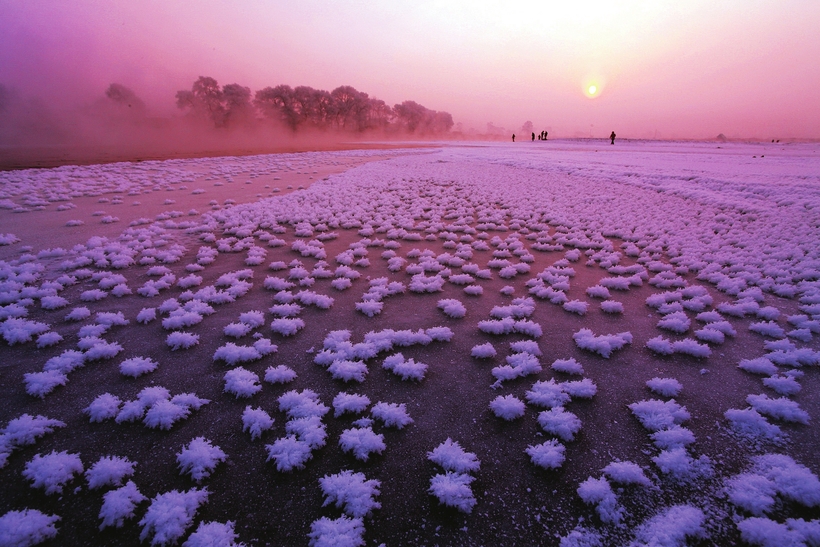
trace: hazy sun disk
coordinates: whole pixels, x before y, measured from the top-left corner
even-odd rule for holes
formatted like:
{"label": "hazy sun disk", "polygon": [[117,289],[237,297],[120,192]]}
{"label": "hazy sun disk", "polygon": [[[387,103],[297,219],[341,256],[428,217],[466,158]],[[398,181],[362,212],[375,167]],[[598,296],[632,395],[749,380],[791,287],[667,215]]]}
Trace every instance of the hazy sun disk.
{"label": "hazy sun disk", "polygon": [[602,89],[601,81],[591,80],[593,81],[587,80],[583,85],[582,89],[584,94],[588,98],[593,99],[598,97],[601,93]]}

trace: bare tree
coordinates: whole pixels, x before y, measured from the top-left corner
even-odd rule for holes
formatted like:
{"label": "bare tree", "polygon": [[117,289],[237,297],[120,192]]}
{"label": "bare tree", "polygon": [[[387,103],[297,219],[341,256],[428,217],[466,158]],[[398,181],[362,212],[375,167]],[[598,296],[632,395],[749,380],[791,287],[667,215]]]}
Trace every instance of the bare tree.
{"label": "bare tree", "polygon": [[215,78],[200,76],[193,84],[191,91],[180,91],[176,93],[177,106],[182,109],[188,109],[194,116],[211,122],[216,127],[221,127],[225,125],[226,109],[224,102],[224,95]]}
{"label": "bare tree", "polygon": [[293,89],[289,86],[285,85],[280,85],[274,88],[268,87],[256,92],[253,103],[264,117],[282,122],[296,132],[298,125],[298,115],[294,107]]}
{"label": "bare tree", "polygon": [[111,83],[105,92],[106,96],[117,105],[123,108],[132,109],[134,113],[144,114],[146,110],[145,103],[137,96],[133,90],[119,83]]}
{"label": "bare tree", "polygon": [[250,88],[241,86],[238,84],[227,84],[222,89],[224,114],[224,124],[227,126],[235,126],[249,123],[254,117],[254,111],[251,99],[251,92]]}
{"label": "bare tree", "polygon": [[331,91],[331,96],[334,102],[335,110],[335,115],[337,127],[355,131],[362,131],[366,129],[368,116],[369,105],[369,98],[368,94],[358,91],[351,86],[341,86]]}
{"label": "bare tree", "polygon": [[255,92],[251,100],[251,90],[238,84],[229,84],[220,89],[215,79],[201,76],[193,85],[191,90],[179,91],[176,95],[178,108],[187,110],[194,116],[210,121],[215,127],[234,126],[249,122],[258,114],[265,118],[282,124],[295,132],[302,128],[310,127],[320,129],[334,128],[345,131],[362,132],[375,129],[384,130],[392,126],[412,133],[427,134],[437,134],[449,132],[453,125],[452,117],[449,113],[430,110],[413,101],[406,101],[392,108],[383,101],[375,98],[350,86],[341,86],[330,92],[300,85],[294,89],[287,85],[265,88]]}
{"label": "bare tree", "polygon": [[394,111],[399,122],[408,132],[422,134],[441,134],[450,131],[454,124],[452,117],[449,113],[433,111],[413,101],[405,101],[402,103],[394,106]]}
{"label": "bare tree", "polygon": [[425,114],[427,109],[421,105],[413,101],[408,100],[394,106],[394,111],[399,122],[408,132],[413,133],[424,123]]}

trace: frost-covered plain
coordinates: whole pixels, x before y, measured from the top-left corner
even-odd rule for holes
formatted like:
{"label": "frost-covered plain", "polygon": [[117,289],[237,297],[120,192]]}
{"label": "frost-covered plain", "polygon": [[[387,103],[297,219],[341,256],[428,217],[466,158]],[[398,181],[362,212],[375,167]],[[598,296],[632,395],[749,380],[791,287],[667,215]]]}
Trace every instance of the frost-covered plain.
{"label": "frost-covered plain", "polygon": [[591,142],[552,142],[389,151],[337,152],[120,164],[0,173],[0,544],[312,545],[635,545],[820,545],[820,434],[817,427],[820,311],[820,146],[810,145],[625,142],[612,147]]}

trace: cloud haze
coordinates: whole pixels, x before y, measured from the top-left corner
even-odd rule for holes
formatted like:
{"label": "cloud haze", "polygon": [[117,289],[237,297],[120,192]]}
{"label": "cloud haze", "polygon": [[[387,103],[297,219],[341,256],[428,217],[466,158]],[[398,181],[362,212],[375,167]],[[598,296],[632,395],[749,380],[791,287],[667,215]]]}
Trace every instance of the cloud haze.
{"label": "cloud haze", "polygon": [[[622,137],[700,138],[716,136],[820,138],[820,102],[813,98],[820,84],[820,37],[813,28],[820,19],[820,3],[805,1],[612,1],[580,0],[571,3],[552,1],[501,8],[493,2],[375,2],[371,4],[310,0],[299,2],[261,1],[96,2],[76,0],[48,3],[7,0],[0,3],[0,80],[32,108],[59,110],[83,108],[99,99],[112,81],[133,89],[155,116],[176,114],[175,94],[203,74],[256,89],[283,84],[328,89],[349,84],[393,105],[411,99],[435,110],[450,112],[456,123],[484,131],[488,122],[516,130],[527,120],[557,136],[608,135],[613,128]],[[584,93],[590,82],[599,86],[595,99]]]}

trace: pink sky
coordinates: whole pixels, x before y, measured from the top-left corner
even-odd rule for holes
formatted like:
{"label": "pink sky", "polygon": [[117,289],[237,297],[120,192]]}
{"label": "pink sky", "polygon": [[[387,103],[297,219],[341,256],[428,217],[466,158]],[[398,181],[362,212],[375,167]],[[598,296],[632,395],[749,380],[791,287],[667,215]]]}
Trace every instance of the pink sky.
{"label": "pink sky", "polygon": [[[523,2],[501,8],[499,2],[398,0],[381,2],[259,0],[255,1],[179,0],[172,1],[68,0],[56,1],[0,0],[0,82],[24,93],[63,99],[66,104],[92,101],[113,81],[133,88],[156,112],[172,112],[174,91],[188,88],[199,75],[213,76],[220,84],[239,83],[255,90],[272,84],[307,85],[328,90],[347,84],[393,104],[407,99],[453,114],[455,122],[484,131],[488,122],[516,131],[527,120],[557,136],[605,136],[613,129],[622,137],[711,138],[721,132],[731,137],[784,138],[820,138],[820,32],[820,2],[809,0],[644,1],[634,0],[590,0]],[[584,92],[592,82],[599,87],[595,99]]]}

